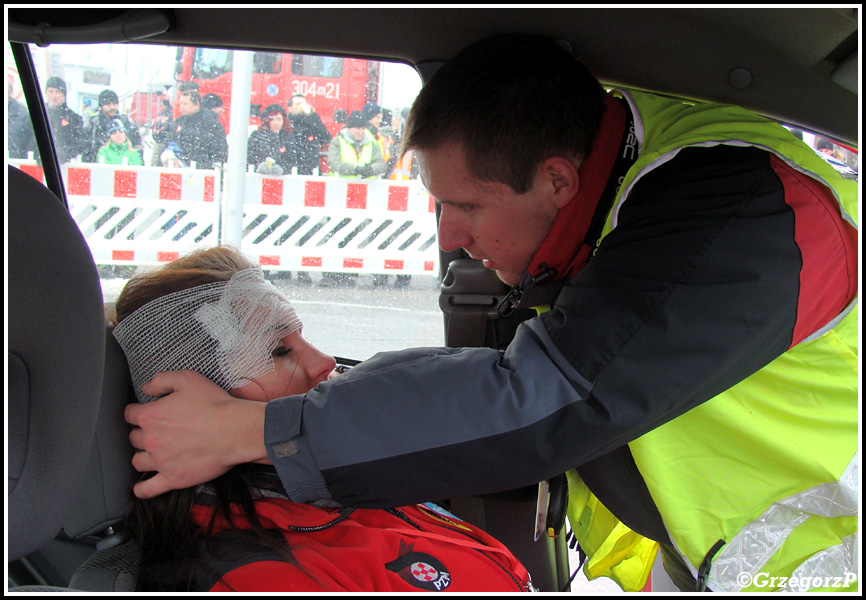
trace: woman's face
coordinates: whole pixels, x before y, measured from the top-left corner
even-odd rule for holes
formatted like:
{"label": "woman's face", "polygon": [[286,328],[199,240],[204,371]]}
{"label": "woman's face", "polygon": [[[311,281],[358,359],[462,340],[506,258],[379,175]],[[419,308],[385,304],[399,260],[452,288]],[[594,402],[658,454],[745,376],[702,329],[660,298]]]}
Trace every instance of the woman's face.
{"label": "woman's face", "polygon": [[282,128],[284,123],[284,119],[281,113],[274,113],[269,116],[270,120],[269,125],[270,130],[274,132],[279,132]]}
{"label": "woman's face", "polygon": [[231,395],[239,398],[264,402],[287,396],[305,393],[332,375],[336,362],[333,357],[320,351],[302,337],[300,329],[281,338],[272,354],[275,370],[241,387],[230,390]]}
{"label": "woman's face", "polygon": [[121,130],[114,130],[110,135],[111,142],[117,145],[120,145],[126,142],[126,137],[125,133]]}

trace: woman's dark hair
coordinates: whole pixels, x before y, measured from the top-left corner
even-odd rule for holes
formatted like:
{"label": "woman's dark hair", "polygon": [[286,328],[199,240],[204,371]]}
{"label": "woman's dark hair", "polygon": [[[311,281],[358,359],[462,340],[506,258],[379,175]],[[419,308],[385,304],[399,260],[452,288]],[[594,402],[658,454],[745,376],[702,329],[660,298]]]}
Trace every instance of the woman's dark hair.
{"label": "woman's dark hair", "polygon": [[283,118],[283,125],[280,131],[284,131],[287,133],[292,133],[293,129],[286,111],[279,104],[273,104],[264,108],[260,116],[260,121],[259,130],[264,131],[270,131],[270,123],[274,114],[281,114]]}
{"label": "woman's dark hair", "polygon": [[604,112],[605,92],[599,82],[582,63],[548,37],[528,34],[499,34],[472,44],[447,61],[423,88],[413,104],[407,121],[401,150],[433,150],[452,143],[462,146],[470,173],[484,181],[505,183],[518,193],[525,193],[530,188],[540,164],[548,157],[558,155],[577,160],[586,156],[591,148]]}
{"label": "woman's dark hair", "polygon": [[[220,574],[210,572],[204,557],[205,552],[220,560],[236,558],[216,549],[211,543],[216,523],[222,521],[229,523],[232,530],[275,552],[284,560],[297,565],[285,541],[270,536],[257,518],[251,491],[256,486],[261,467],[257,465],[239,465],[208,484],[211,489],[208,498],[213,501],[214,509],[211,519],[204,527],[199,527],[190,517],[196,494],[196,488],[171,491],[153,499],[141,500],[132,495],[132,507],[127,519],[127,528],[141,549],[141,569],[136,586],[137,591],[191,591],[202,588],[201,577],[214,582]],[[210,283],[230,280],[235,273],[255,266],[239,250],[224,246],[194,252],[168,264],[159,270],[132,277],[116,301],[116,324],[150,301],[171,293]],[[232,516],[238,509],[251,528],[244,531],[237,527]]]}

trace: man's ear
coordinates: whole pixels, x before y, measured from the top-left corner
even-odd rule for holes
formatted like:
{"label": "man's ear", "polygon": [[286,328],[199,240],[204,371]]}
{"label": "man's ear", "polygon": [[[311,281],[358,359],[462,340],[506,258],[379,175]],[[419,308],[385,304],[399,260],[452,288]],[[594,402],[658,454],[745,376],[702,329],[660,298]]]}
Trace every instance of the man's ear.
{"label": "man's ear", "polygon": [[543,161],[539,173],[556,208],[560,209],[566,206],[578,194],[580,183],[578,169],[572,160],[562,156],[552,156]]}

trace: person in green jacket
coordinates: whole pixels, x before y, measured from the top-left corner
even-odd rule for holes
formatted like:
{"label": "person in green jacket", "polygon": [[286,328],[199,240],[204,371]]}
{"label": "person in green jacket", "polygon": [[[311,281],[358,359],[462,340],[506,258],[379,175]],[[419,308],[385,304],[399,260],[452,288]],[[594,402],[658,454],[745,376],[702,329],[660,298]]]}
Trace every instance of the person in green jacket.
{"label": "person in green jacket", "polygon": [[100,148],[97,154],[97,163],[106,164],[142,166],[143,164],[140,153],[133,149],[132,144],[127,137],[125,129],[120,120],[114,120],[108,128],[109,140],[104,146]]}

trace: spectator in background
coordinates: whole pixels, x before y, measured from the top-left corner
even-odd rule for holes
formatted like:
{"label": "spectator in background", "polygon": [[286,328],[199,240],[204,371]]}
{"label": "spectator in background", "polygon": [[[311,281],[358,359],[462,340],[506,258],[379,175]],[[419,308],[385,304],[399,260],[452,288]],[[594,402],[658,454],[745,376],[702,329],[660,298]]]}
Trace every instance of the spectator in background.
{"label": "spectator in background", "polygon": [[378,144],[383,158],[386,163],[390,160],[390,149],[388,145],[388,140],[380,133],[379,129],[383,121],[383,112],[381,106],[371,102],[367,102],[364,106],[362,110],[363,117],[366,122],[366,127]]}
{"label": "spectator in background", "polygon": [[97,152],[96,162],[105,164],[116,165],[132,165],[139,166],[143,165],[143,161],[141,153],[135,149],[126,134],[126,130],[122,121],[117,118],[109,124],[107,130],[108,140]]}
{"label": "spectator in background", "polygon": [[298,157],[298,173],[303,175],[318,174],[320,165],[320,155],[322,147],[330,142],[331,138],[330,134],[313,107],[307,103],[304,95],[293,95],[290,100],[289,113],[288,117],[294,132]]}
{"label": "spectator in background", "polygon": [[162,166],[161,155],[164,150],[170,136],[172,129],[173,117],[171,104],[167,98],[161,101],[161,109],[159,113],[155,118],[152,127],[152,137],[154,145],[151,162],[151,166]]}
{"label": "spectator in background", "polygon": [[136,126],[131,122],[127,116],[119,114],[119,97],[113,90],[105,89],[99,95],[98,100],[99,110],[95,116],[85,123],[84,128],[90,140],[88,149],[82,156],[83,162],[97,162],[97,155],[109,142],[110,133],[109,128],[113,127],[116,121],[120,121],[123,127],[127,141],[131,143],[132,148],[140,154],[140,159],[137,164],[143,164],[142,143],[141,137]]}
{"label": "spectator in background", "polygon": [[[174,154],[185,166],[195,162],[196,169],[213,169],[215,163],[224,163],[227,158],[228,147],[225,132],[216,114],[209,110],[201,110],[202,98],[198,92],[190,90],[181,93],[178,103],[181,114],[173,124],[168,144],[175,143],[180,152],[179,156],[176,150]],[[164,162],[172,157],[163,157]]]}
{"label": "spectator in background", "polygon": [[[367,129],[367,121],[360,111],[353,111],[348,117],[346,125],[330,143],[328,155],[329,172],[331,176],[354,177],[373,179],[384,173],[386,166],[377,141]],[[357,274],[343,274],[324,272],[319,286],[354,286]]]}
{"label": "spectator in background", "polygon": [[64,80],[58,77],[49,77],[46,83],[45,95],[47,116],[54,140],[59,163],[66,163],[87,149],[82,117],[66,105],[66,85]]}
{"label": "spectator in background", "polygon": [[417,179],[419,175],[419,169],[417,161],[415,159],[415,153],[412,149],[401,155],[400,150],[405,122],[405,120],[408,115],[408,109],[405,108],[395,111],[393,119],[394,133],[392,144],[392,150],[385,177],[388,179],[401,181],[404,180]]}
{"label": "spectator in background", "polygon": [[278,104],[273,104],[266,107],[261,114],[261,123],[258,129],[252,133],[248,141],[247,162],[256,168],[256,172],[268,175],[283,175],[292,173],[292,168],[298,166],[298,153],[296,139],[292,132],[286,111]]}
{"label": "spectator in background", "polygon": [[207,93],[202,98],[202,108],[209,110],[214,113],[219,117],[224,110],[224,102],[216,93]]}
{"label": "spectator in background", "polygon": [[[395,145],[395,130],[390,126],[384,126],[379,129],[377,137],[381,149],[383,149],[383,158],[388,165],[392,164],[392,160],[397,148]],[[386,169],[386,175],[388,172]]]}
{"label": "spectator in background", "polygon": [[378,142],[367,129],[367,121],[360,111],[353,111],[348,117],[346,125],[331,142],[328,155],[328,162],[331,176],[351,177],[375,178],[384,173],[386,168]]}
{"label": "spectator in background", "polygon": [[408,116],[409,108],[400,108],[393,111],[392,116],[391,125],[394,129],[396,138],[399,140],[402,136],[403,129],[406,117]]}
{"label": "spectator in background", "polygon": [[35,138],[32,125],[27,108],[13,98],[13,91],[11,83],[7,77],[7,93],[8,101],[7,105],[8,111],[7,129],[8,135],[8,157],[12,159],[27,159],[30,151],[37,153]]}
{"label": "spectator in background", "polygon": [[93,108],[93,99],[89,97],[85,97],[82,102],[83,106],[82,111],[82,116],[84,121],[87,122],[91,119],[98,114],[98,110]]}
{"label": "spectator in background", "polygon": [[842,149],[832,142],[823,138],[818,138],[816,145],[816,150],[819,152],[837,160],[845,164],[847,157]]}

